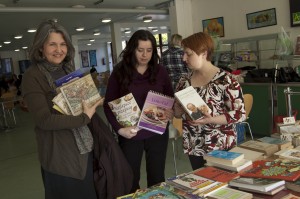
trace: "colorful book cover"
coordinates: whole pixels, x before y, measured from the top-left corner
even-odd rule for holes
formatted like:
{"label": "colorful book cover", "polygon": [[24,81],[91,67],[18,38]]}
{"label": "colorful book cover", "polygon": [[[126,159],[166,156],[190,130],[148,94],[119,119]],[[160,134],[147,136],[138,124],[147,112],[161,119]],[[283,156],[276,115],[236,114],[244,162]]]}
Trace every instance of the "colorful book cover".
{"label": "colorful book cover", "polygon": [[192,86],[190,86],[186,88],[177,92],[174,94],[176,99],[177,99],[185,110],[188,115],[192,120],[196,120],[201,118],[204,116],[203,113],[211,113],[211,110],[197,92]]}
{"label": "colorful book cover", "polygon": [[[63,114],[70,115],[72,115],[72,113],[67,103],[65,98],[64,97],[62,93],[58,93],[53,99],[52,102],[57,106],[63,111]],[[56,108],[54,107],[53,107],[54,109]]]}
{"label": "colorful book cover", "polygon": [[190,173],[186,174],[180,175],[174,178],[168,179],[170,181],[174,183],[179,185],[179,187],[183,187],[186,188],[187,191],[197,190],[197,189],[205,187],[215,182],[214,180],[210,180],[210,179],[199,176],[192,173]]}
{"label": "colorful book cover", "polygon": [[130,93],[126,95],[107,103],[109,106],[116,118],[120,125],[122,125],[124,127],[132,126],[136,126],[140,117],[141,113],[141,111],[132,93]]}
{"label": "colorful book cover", "polygon": [[83,71],[82,73],[81,69],[77,69],[79,70],[76,70],[68,74],[67,75],[60,78],[56,80],[54,81],[56,82],[54,82],[57,87],[59,87],[73,79],[78,78],[84,77],[83,76]]}
{"label": "colorful book cover", "polygon": [[207,199],[252,199],[253,195],[250,193],[245,192],[234,189],[228,187],[224,187],[212,193],[207,196]]}
{"label": "colorful book cover", "polygon": [[204,159],[208,161],[217,162],[228,164],[235,164],[245,158],[243,153],[234,152],[219,150],[214,150],[208,153],[204,156]]}
{"label": "colorful book cover", "polygon": [[290,181],[296,181],[300,176],[300,166],[299,161],[295,161],[287,159],[276,159],[271,161],[263,160],[254,161],[253,164],[253,168],[246,171],[240,174],[240,175],[244,177],[263,178],[276,179]]}
{"label": "colorful book cover", "polygon": [[209,167],[202,168],[204,169],[199,169],[193,172],[195,174],[209,179],[221,182],[225,182],[226,183],[240,176],[239,175],[239,174],[232,172],[227,171],[213,167],[207,166]]}
{"label": "colorful book cover", "polygon": [[300,161],[300,150],[294,149],[289,149],[285,151],[284,151],[278,155],[280,156],[278,157],[287,158],[285,159],[290,159]]}
{"label": "colorful book cover", "polygon": [[134,193],[132,198],[145,199],[149,199],[154,198],[152,199],[160,198],[177,199],[183,199],[185,198],[181,196],[174,193],[174,192],[164,189],[160,187],[152,187],[154,188],[150,188],[143,190],[138,190],[138,191]]}
{"label": "colorful book cover", "polygon": [[86,105],[91,106],[95,104],[101,97],[98,91],[90,74],[75,80],[67,84],[60,87],[61,92],[66,100],[69,107],[71,111],[72,115],[76,116],[82,113],[82,102],[83,100],[88,104]]}
{"label": "colorful book cover", "polygon": [[168,111],[172,109],[174,101],[174,98],[158,93],[153,91],[149,91],[144,104],[140,119],[139,118],[138,127],[141,128],[146,129],[153,132],[160,134],[164,133],[166,129],[168,121],[167,112]]}

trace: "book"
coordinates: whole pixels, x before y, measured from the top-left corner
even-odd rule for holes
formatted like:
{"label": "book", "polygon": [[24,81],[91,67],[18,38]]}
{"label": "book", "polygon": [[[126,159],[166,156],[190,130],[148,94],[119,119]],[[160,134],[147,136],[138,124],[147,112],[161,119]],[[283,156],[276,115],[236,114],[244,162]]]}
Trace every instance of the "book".
{"label": "book", "polygon": [[207,199],[252,199],[253,195],[250,193],[249,193],[242,191],[234,189],[227,187],[225,187],[207,195]]}
{"label": "book", "polygon": [[144,199],[155,198],[161,198],[178,199],[182,199],[182,197],[171,191],[164,189],[160,187],[152,187],[154,188],[149,188],[142,190],[138,190],[134,193],[132,198]]}
{"label": "book", "polygon": [[285,183],[287,189],[297,192],[300,192],[300,179],[299,179],[294,182],[292,182],[286,181],[286,185]]}
{"label": "book", "polygon": [[286,140],[282,140],[279,138],[275,138],[266,136],[258,139],[257,140],[259,141],[271,144],[276,144],[278,146],[279,150],[285,149],[286,148],[290,148],[288,147],[292,146],[292,142]]}
{"label": "book", "polygon": [[300,166],[299,161],[295,161],[287,159],[277,159],[273,160],[258,160],[253,162],[253,168],[239,174],[243,177],[264,178],[283,180],[290,181],[296,181],[300,176]]}
{"label": "book", "polygon": [[193,194],[197,194],[198,196],[205,197],[208,195],[213,193],[217,191],[222,188],[227,187],[228,185],[227,183],[219,182],[218,183],[217,181],[213,183],[202,188],[200,188],[194,191]]}
{"label": "book", "polygon": [[170,97],[154,91],[149,91],[146,98],[142,111],[142,112],[137,125],[139,128],[146,129],[155,133],[162,134],[165,132],[169,118],[167,117],[168,111],[171,111],[173,106],[174,100],[174,98]]}
{"label": "book", "polygon": [[283,180],[276,180],[261,178],[251,178],[239,177],[241,178],[234,179],[229,182],[229,185],[235,187],[241,188],[245,188],[251,190],[255,190],[263,192],[267,192],[272,190],[273,189],[281,186],[285,184],[285,181]]}
{"label": "book", "polygon": [[240,144],[239,147],[240,147],[264,153],[266,156],[270,156],[272,155],[279,150],[277,145],[273,144],[271,144],[254,140],[250,140]]}
{"label": "book", "polygon": [[244,154],[236,152],[225,151],[221,150],[215,150],[211,151],[204,156],[202,157],[206,160],[212,162],[214,162],[222,164],[231,165],[235,164],[243,159],[244,159]]}
{"label": "book", "polygon": [[76,116],[82,113],[82,102],[84,99],[87,104],[87,106],[91,106],[95,104],[101,97],[98,91],[90,74],[88,74],[67,84],[60,87],[60,90],[64,97],[71,111],[72,115]]}
{"label": "book", "polygon": [[[284,189],[280,191],[274,195],[270,195],[255,193],[253,193],[253,199],[285,199],[283,198],[289,196],[291,193],[294,197],[295,196],[293,191],[292,193],[292,191],[287,189]],[[285,198],[286,199],[298,199],[296,198]]]}
{"label": "book", "polygon": [[207,161],[206,164],[206,166],[211,166],[224,169],[236,172],[244,171],[243,170],[251,167],[252,166],[252,162],[251,160],[243,159],[241,161],[237,162],[238,163],[232,165],[228,165],[220,163]]}
{"label": "book", "polygon": [[[52,100],[53,103],[61,109],[63,114],[70,115],[72,115],[72,113],[67,103],[67,102],[62,93],[58,93]],[[57,110],[55,106],[53,108]]]}
{"label": "book", "polygon": [[234,179],[239,177],[239,174],[232,172],[227,171],[217,168],[208,166],[208,167],[203,168],[195,171],[193,173],[202,177],[203,177],[216,181],[220,182],[224,182],[226,183]]}
{"label": "book", "polygon": [[76,70],[54,81],[54,82],[57,87],[59,87],[66,83],[67,83],[72,80],[74,79],[83,77],[83,71],[82,73],[81,69],[77,69],[79,70]]}
{"label": "book", "polygon": [[262,152],[255,151],[248,149],[240,147],[235,147],[228,151],[233,152],[237,152],[242,153],[244,154],[244,158],[248,160],[254,161],[257,160],[265,159],[264,153]]}
{"label": "book", "polygon": [[120,125],[122,125],[124,127],[132,126],[136,126],[140,117],[141,113],[141,111],[132,93],[130,93],[126,95],[114,100],[110,102],[108,102],[108,104],[111,110],[115,116]]}
{"label": "book", "polygon": [[237,188],[240,190],[248,192],[263,194],[268,195],[274,195],[284,189],[285,189],[285,186],[283,185],[278,187],[277,187],[271,190],[266,192],[257,190],[254,190],[246,188]]}
{"label": "book", "polygon": [[116,199],[132,199],[134,194],[135,193],[130,193],[132,194],[129,194],[122,196],[117,197]]}
{"label": "book", "polygon": [[300,199],[300,197],[295,195],[291,193],[281,198],[282,199]]}
{"label": "book", "polygon": [[204,116],[203,113],[211,113],[211,110],[197,92],[192,86],[190,86],[186,88],[175,93],[175,97],[179,102],[181,104],[185,111],[192,120],[196,120],[201,118]]}
{"label": "book", "polygon": [[279,155],[279,157],[289,159],[300,161],[300,150],[294,149],[289,149],[282,151]]}

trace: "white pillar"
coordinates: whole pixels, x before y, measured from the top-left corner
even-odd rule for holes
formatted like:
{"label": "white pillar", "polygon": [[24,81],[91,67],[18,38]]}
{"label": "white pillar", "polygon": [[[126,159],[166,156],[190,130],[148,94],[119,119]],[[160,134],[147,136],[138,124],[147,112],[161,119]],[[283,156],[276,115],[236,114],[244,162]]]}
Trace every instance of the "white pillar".
{"label": "white pillar", "polygon": [[112,54],[113,60],[113,64],[116,64],[118,61],[118,57],[122,51],[122,43],[121,28],[121,24],[119,23],[112,23],[110,27],[111,27],[111,34],[112,42],[113,56]]}

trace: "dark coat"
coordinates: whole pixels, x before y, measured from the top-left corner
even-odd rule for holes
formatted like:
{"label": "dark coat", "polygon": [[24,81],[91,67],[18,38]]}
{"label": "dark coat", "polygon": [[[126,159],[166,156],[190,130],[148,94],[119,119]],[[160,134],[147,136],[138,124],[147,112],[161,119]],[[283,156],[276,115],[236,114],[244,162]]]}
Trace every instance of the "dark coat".
{"label": "dark coat", "polygon": [[87,124],[93,134],[94,142],[94,181],[97,194],[99,199],[114,199],[118,196],[129,194],[132,186],[133,176],[131,168],[126,159],[123,153],[115,139],[112,132],[109,128],[96,113],[92,118],[91,123]]}

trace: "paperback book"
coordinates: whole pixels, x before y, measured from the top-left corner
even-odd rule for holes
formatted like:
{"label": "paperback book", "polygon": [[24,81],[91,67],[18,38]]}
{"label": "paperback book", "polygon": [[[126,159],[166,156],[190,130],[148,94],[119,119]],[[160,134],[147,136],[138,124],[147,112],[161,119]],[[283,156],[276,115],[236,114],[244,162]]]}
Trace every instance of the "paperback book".
{"label": "paperback book", "polygon": [[244,154],[236,152],[232,152],[220,150],[214,150],[208,153],[204,156],[204,159],[210,162],[214,162],[229,165],[233,165],[244,159]]}
{"label": "paperback book", "polygon": [[76,116],[82,113],[82,101],[84,100],[87,104],[89,106],[93,106],[101,97],[98,91],[90,74],[75,80],[67,84],[60,87],[60,90],[64,97],[71,111],[72,115]]}
{"label": "paperback book", "polygon": [[55,85],[58,87],[62,86],[63,84],[67,83],[72,80],[83,77],[83,71],[82,73],[81,69],[77,69],[79,70],[76,70],[68,74],[67,75],[60,78],[54,81]]}
{"label": "paperback book", "polygon": [[283,158],[288,159],[299,161],[300,161],[300,150],[294,149],[288,149],[279,154],[279,157]]}
{"label": "paperback book", "polygon": [[267,137],[268,136],[257,139],[259,141],[271,144],[275,144],[278,145],[279,149],[280,150],[288,148],[293,145],[292,144],[290,141],[284,140],[279,139],[281,138]]}
{"label": "paperback book", "polygon": [[281,180],[290,181],[296,181],[300,176],[300,166],[299,161],[295,161],[287,159],[277,159],[273,160],[262,160],[254,161],[253,164],[253,168],[239,174],[243,177],[264,178]]}
{"label": "paperback book", "polygon": [[174,103],[174,98],[153,91],[149,91],[146,98],[142,111],[141,115],[138,122],[138,127],[144,129],[146,129],[155,133],[162,134],[165,132],[169,119],[167,116],[168,112],[171,111]]}
{"label": "paperback book", "polygon": [[277,187],[269,191],[265,192],[264,191],[254,190],[246,188],[241,188],[241,187],[237,189],[244,191],[255,193],[263,194],[268,195],[274,195],[283,190],[284,188],[285,190],[285,185],[284,185]]}
{"label": "paperback book", "polygon": [[122,125],[124,127],[132,126],[136,126],[140,117],[141,113],[141,111],[132,93],[130,93],[126,95],[114,100],[110,102],[108,102],[108,104],[111,110],[115,116],[120,125]]}
{"label": "paperback book", "polygon": [[59,107],[61,110],[63,114],[68,115],[72,115],[72,113],[67,103],[67,102],[62,93],[58,93],[53,99],[52,102],[55,104],[53,108],[59,111],[60,110],[56,109],[55,105]]}
{"label": "paperback book", "polygon": [[298,192],[300,192],[300,179],[296,180],[295,182],[291,182],[287,181],[286,184],[286,188],[293,191]]}
{"label": "paperback book", "polygon": [[252,199],[253,195],[250,193],[249,193],[242,191],[234,189],[227,187],[225,187],[207,195],[207,199]]}
{"label": "paperback book", "polygon": [[203,177],[216,181],[220,182],[224,182],[226,183],[234,179],[239,177],[239,174],[232,172],[227,171],[213,167],[207,166],[209,167],[202,168],[204,169],[199,169],[193,172],[195,174],[199,176]]}
{"label": "paperback book", "polygon": [[233,152],[237,152],[242,153],[244,154],[244,158],[248,160],[254,161],[258,160],[265,159],[264,153],[262,152],[255,151],[248,149],[240,147],[235,147],[228,151]]}
{"label": "paperback book", "polygon": [[239,172],[249,168],[251,168],[252,164],[252,161],[250,160],[244,159],[240,161],[235,164],[231,165],[224,164],[220,163],[207,161],[206,164],[207,166],[211,166],[224,169],[236,172]]}
{"label": "paperback book", "polygon": [[266,156],[270,156],[277,152],[279,150],[277,145],[273,144],[271,144],[254,140],[249,140],[239,145],[239,147],[240,147],[264,153]]}
{"label": "paperback book", "polygon": [[176,99],[178,100],[184,109],[185,111],[192,120],[196,120],[202,118],[204,115],[204,113],[211,113],[211,110],[197,92],[192,86],[190,86],[186,88],[177,92],[174,94]]}

